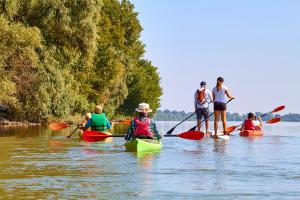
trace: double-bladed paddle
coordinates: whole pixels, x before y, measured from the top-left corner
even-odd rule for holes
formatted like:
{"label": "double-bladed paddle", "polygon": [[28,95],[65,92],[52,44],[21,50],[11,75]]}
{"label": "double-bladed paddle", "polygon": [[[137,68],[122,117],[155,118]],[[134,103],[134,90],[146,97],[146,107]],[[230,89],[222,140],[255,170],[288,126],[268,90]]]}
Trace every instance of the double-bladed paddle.
{"label": "double-bladed paddle", "polygon": [[[245,123],[243,123],[237,126],[232,126],[227,128],[227,132],[228,134],[236,130],[236,128],[237,128],[243,125]],[[271,124],[277,123],[281,121],[281,118],[273,118],[267,121],[266,122],[266,123]]]}
{"label": "double-bladed paddle", "polygon": [[[270,114],[278,112],[286,108],[284,107],[286,106],[280,106],[276,108],[275,109],[260,116],[261,117],[263,117]],[[237,126],[233,126],[229,127],[226,129],[228,133],[232,132],[233,131],[238,127],[242,126],[243,124],[243,123]],[[272,122],[273,119],[272,119],[268,121],[269,123]],[[275,119],[276,119],[278,118],[274,118],[274,122],[277,123]],[[279,120],[280,122],[280,117]]]}
{"label": "double-bladed paddle", "polygon": [[[188,130],[190,131],[194,131],[197,127],[199,125],[197,125],[195,126]],[[212,113],[209,115],[207,120],[212,116],[215,114],[213,113]],[[206,121],[205,119],[201,121],[200,126]],[[233,98],[229,100],[225,103],[228,104],[231,100],[232,102]]]}

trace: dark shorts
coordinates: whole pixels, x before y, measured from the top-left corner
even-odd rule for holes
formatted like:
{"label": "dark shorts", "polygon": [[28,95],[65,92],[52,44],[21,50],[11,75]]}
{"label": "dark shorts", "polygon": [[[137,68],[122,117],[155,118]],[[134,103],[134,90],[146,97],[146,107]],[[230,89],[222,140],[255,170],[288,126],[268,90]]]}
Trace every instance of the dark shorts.
{"label": "dark shorts", "polygon": [[203,119],[201,118],[203,117],[206,121],[209,117],[209,109],[207,108],[197,108],[196,114],[196,118],[199,120]]}
{"label": "dark shorts", "polygon": [[214,102],[214,111],[224,111],[228,108],[226,108],[226,103],[220,102]]}

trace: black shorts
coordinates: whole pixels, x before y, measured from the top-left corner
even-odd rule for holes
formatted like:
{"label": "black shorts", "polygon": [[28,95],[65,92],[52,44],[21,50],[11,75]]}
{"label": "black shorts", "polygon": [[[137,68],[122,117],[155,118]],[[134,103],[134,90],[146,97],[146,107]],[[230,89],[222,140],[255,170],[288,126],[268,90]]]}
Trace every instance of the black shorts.
{"label": "black shorts", "polygon": [[226,103],[220,102],[214,102],[214,111],[224,111],[228,108],[226,108]]}
{"label": "black shorts", "polygon": [[197,108],[196,115],[197,120],[201,120],[202,118],[203,117],[206,121],[209,117],[209,109],[207,108]]}

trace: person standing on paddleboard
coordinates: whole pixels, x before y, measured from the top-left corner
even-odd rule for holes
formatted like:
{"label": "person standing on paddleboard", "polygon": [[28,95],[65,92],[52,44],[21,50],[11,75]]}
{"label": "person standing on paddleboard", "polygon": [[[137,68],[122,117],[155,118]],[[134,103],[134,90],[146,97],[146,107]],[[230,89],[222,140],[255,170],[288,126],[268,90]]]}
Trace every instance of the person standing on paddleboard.
{"label": "person standing on paddleboard", "polygon": [[138,108],[136,108],[136,112],[138,112],[138,116],[133,119],[130,123],[129,127],[125,136],[125,140],[129,141],[130,140],[135,138],[146,139],[161,139],[162,137],[158,130],[157,129],[155,122],[151,119],[149,118],[149,114],[153,111],[150,107],[150,105],[146,103],[140,103]]}
{"label": "person standing on paddleboard", "polygon": [[224,135],[228,135],[226,129],[226,109],[227,111],[226,104],[226,99],[225,95],[230,99],[234,99],[234,97],[230,95],[229,90],[227,86],[223,85],[224,81],[225,80],[221,77],[218,77],[216,87],[214,87],[212,93],[213,93],[214,111],[215,120],[214,121],[214,126],[215,138],[217,137],[218,127],[218,122],[221,115],[221,118],[223,126],[223,131]]}
{"label": "person standing on paddleboard", "polygon": [[209,120],[208,122],[209,114],[209,102],[210,104],[213,100],[212,95],[210,90],[206,88],[207,85],[205,81],[202,81],[200,84],[200,89],[197,89],[197,90],[194,95],[194,103],[197,122],[198,131],[200,131],[201,127],[201,121],[203,117],[205,121],[206,130],[206,134],[208,134]]}

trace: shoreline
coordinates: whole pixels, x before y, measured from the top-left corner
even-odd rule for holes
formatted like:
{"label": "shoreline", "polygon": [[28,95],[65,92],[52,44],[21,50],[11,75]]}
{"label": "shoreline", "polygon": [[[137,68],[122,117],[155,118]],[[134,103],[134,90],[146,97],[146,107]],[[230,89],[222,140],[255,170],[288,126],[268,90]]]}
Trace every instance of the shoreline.
{"label": "shoreline", "polygon": [[26,121],[13,121],[1,118],[0,121],[0,126],[38,126],[43,125],[43,123],[39,123]]}

